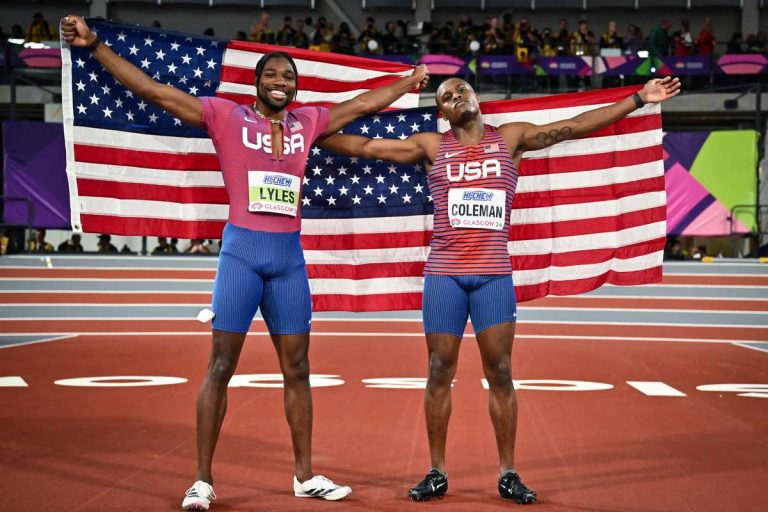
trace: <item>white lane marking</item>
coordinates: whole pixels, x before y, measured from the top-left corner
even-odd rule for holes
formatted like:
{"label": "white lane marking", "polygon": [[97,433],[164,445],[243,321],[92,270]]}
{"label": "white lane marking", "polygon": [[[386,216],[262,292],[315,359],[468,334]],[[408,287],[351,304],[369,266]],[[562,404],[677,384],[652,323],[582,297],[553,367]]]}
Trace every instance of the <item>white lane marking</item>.
{"label": "white lane marking", "polygon": [[2,337],[21,336],[52,336],[47,339],[18,342],[14,342],[0,345],[0,349],[29,345],[44,343],[63,340],[73,338],[78,336],[78,333],[73,333],[61,335],[57,335],[60,333],[3,333],[0,337],[1,341]]}
{"label": "white lane marking", "polygon": [[626,381],[628,385],[636,389],[647,396],[660,396],[683,397],[688,395],[663,382],[655,381]]}
{"label": "white lane marking", "polygon": [[[768,341],[764,340],[758,341],[753,341],[741,340],[737,342],[732,343],[737,346],[749,349],[768,353]],[[759,347],[752,346],[745,343],[753,343],[763,345]]]}

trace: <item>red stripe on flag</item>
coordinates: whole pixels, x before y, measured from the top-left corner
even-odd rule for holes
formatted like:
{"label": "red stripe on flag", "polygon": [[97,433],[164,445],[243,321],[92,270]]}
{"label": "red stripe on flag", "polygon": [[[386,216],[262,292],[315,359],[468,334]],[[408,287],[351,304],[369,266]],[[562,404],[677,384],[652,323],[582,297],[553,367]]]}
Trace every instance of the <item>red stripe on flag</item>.
{"label": "red stripe on flag", "polygon": [[192,171],[196,170],[215,171],[220,170],[220,164],[216,154],[155,152],[81,144],[75,143],[74,148],[75,160],[80,162],[127,166],[146,168],[160,168],[168,170],[175,170]]}
{"label": "red stripe on flag", "polygon": [[554,109],[590,105],[597,105],[617,102],[630,96],[643,86],[628,86],[614,89],[602,89],[584,92],[529,98],[483,102],[480,107],[483,114],[506,113]]}
{"label": "red stripe on flag", "polygon": [[[325,92],[331,93],[344,92],[361,89],[374,89],[388,85],[400,79],[400,75],[385,75],[358,81],[343,81],[326,78],[311,76],[300,76],[298,86],[298,96],[301,97],[301,91]],[[221,78],[221,82],[228,82],[242,84],[253,85],[254,81],[254,70],[246,68],[240,68],[232,66],[225,66],[222,71]]]}
{"label": "red stripe on flag", "polygon": [[348,279],[352,280],[382,278],[411,277],[418,277],[422,276],[425,262],[418,261],[416,262],[392,262],[355,265],[349,264],[308,264],[307,267],[308,276],[313,279]]}
{"label": "red stripe on flag", "polygon": [[[323,52],[273,45],[240,41],[230,41],[227,45],[228,49],[240,50],[252,53],[267,53],[279,51],[289,54],[293,59],[352,67],[367,70],[374,70],[385,73],[398,73],[411,70],[415,67],[405,64],[359,57],[327,52]],[[299,80],[303,77],[300,71]]]}
{"label": "red stripe on flag", "polygon": [[78,193],[82,196],[105,197],[132,200],[142,200],[157,201],[187,204],[229,204],[228,195],[224,187],[185,187],[109,181],[77,178]]}
{"label": "red stripe on flag", "polygon": [[662,277],[662,265],[638,271],[624,272],[609,271],[598,276],[582,279],[563,281],[551,281],[533,285],[515,286],[517,301],[522,302],[550,295],[574,295],[589,292],[605,284],[610,284],[622,286],[628,286],[660,282]]}
{"label": "red stripe on flag", "polygon": [[624,118],[608,126],[585,135],[582,139],[598,137],[619,135],[631,133],[638,133],[646,131],[662,129],[662,118],[660,114],[653,114],[651,115],[637,116]]}
{"label": "red stripe on flag", "polygon": [[148,236],[174,237],[192,239],[196,238],[217,239],[221,238],[225,222],[216,220],[205,220],[185,221],[170,219],[162,219],[142,217],[127,217],[81,213],[80,220],[83,231],[89,233],[107,233],[115,235],[137,235],[137,226],[140,226],[141,234]]}
{"label": "red stripe on flag", "polygon": [[535,240],[545,238],[552,238],[583,235],[618,231],[630,228],[663,221],[666,219],[666,205],[654,208],[630,212],[622,214],[597,218],[562,221],[512,226],[510,232],[510,240]]}
{"label": "red stripe on flag", "polygon": [[570,156],[523,159],[520,165],[520,175],[524,176],[584,171],[589,170],[595,170],[643,164],[662,160],[663,148],[660,143],[659,145],[634,149]]}

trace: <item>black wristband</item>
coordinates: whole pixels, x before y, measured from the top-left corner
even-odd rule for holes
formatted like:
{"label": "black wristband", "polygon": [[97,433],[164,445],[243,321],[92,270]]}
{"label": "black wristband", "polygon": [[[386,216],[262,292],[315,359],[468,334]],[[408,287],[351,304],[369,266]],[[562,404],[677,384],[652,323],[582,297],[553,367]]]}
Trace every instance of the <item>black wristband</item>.
{"label": "black wristband", "polygon": [[101,41],[97,35],[92,44],[90,44],[87,48],[89,52],[94,52],[97,48],[101,43]]}
{"label": "black wristband", "polygon": [[634,100],[637,110],[638,109],[642,108],[645,104],[645,103],[637,92],[632,95],[632,99]]}

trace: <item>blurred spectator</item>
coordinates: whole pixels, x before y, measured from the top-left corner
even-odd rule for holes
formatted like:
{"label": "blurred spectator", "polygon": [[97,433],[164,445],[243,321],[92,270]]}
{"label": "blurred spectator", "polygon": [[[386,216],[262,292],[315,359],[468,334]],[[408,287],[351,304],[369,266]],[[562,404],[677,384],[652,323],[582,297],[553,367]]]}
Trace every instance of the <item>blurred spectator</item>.
{"label": "blurred spectator", "polygon": [[608,24],[608,29],[601,37],[599,45],[601,49],[606,48],[624,50],[624,42],[622,37],[617,33],[617,23],[612,19]]}
{"label": "blurred spectator", "polygon": [[498,17],[491,18],[483,39],[482,46],[483,52],[487,54],[501,54],[506,53],[505,44],[505,37],[504,33],[499,25],[499,21]]}
{"label": "blurred spectator", "polygon": [[547,27],[543,29],[541,37],[541,42],[540,55],[544,57],[553,57],[557,55],[557,42],[550,28]]}
{"label": "blurred spectator", "polygon": [[170,244],[172,247],[171,252],[175,254],[179,253],[178,244],[178,238],[172,237],[174,238],[171,238]]}
{"label": "blurred spectator", "polygon": [[690,23],[688,19],[683,19],[681,22],[681,26],[679,30],[674,33],[672,37],[674,47],[672,52],[676,56],[686,56],[694,53],[693,38],[690,29]]}
{"label": "blurred spectator", "polygon": [[635,55],[640,51],[644,49],[644,41],[642,31],[637,25],[630,24],[627,30],[627,35],[625,39],[625,53]]}
{"label": "blurred spectator", "polygon": [[294,45],[296,48],[307,49],[309,48],[309,39],[305,31],[305,21],[302,19],[298,19],[296,23],[295,33],[294,38]]}
{"label": "blurred spectator", "polygon": [[210,254],[210,249],[205,244],[203,239],[194,239],[190,241],[190,244],[184,252],[188,254]]}
{"label": "blurred spectator", "polygon": [[3,30],[1,25],[0,28],[0,43],[2,43],[6,42],[8,38],[8,34],[6,34]]}
{"label": "blurred spectator", "polygon": [[152,255],[165,254],[177,254],[179,249],[174,245],[169,245],[167,237],[158,237],[157,239],[158,245],[153,249],[151,253]]}
{"label": "blurred spectator", "polygon": [[712,28],[712,21],[710,17],[705,17],[704,25],[699,35],[696,40],[697,51],[699,55],[712,55],[716,44],[716,40]]}
{"label": "blurred spectator", "polygon": [[46,231],[45,229],[40,228],[33,230],[33,237],[29,244],[29,252],[38,253],[48,253],[54,251],[54,247],[49,243],[45,241]]}
{"label": "blurred spectator", "polygon": [[333,38],[333,32],[330,28],[326,18],[320,17],[316,23],[314,32],[310,36],[310,49],[318,51],[331,52],[331,45]]}
{"label": "blurred spectator", "polygon": [[271,44],[274,44],[274,34],[272,30],[269,26],[270,15],[266,11],[262,11],[259,20],[252,25],[250,29],[250,40],[255,42]]}
{"label": "blurred spectator", "polygon": [[672,240],[668,245],[668,250],[665,255],[665,259],[672,260],[681,261],[690,259],[688,254],[682,247],[681,243],[677,240]]}
{"label": "blurred spectator", "polygon": [[761,32],[757,35],[751,34],[747,37],[746,42],[746,53],[765,53],[768,47],[765,42],[766,40],[766,32]]}
{"label": "blurred spectator", "polygon": [[404,46],[401,37],[397,35],[397,27],[395,23],[390,21],[385,24],[385,32],[381,37],[382,49],[383,53],[389,55],[402,55],[404,53]]}
{"label": "blurred spectator", "polygon": [[706,251],[706,246],[700,245],[698,246],[694,246],[691,251],[691,258],[694,260],[701,260],[705,257],[707,256]]}
{"label": "blurred spectator", "polygon": [[356,39],[346,22],[341,22],[340,26],[333,39],[332,48],[334,52],[344,54],[351,55],[355,55],[355,49]]}
{"label": "blurred spectator", "polygon": [[571,55],[582,56],[593,55],[593,50],[592,49],[595,42],[594,34],[589,29],[587,20],[581,20],[579,23],[578,30],[571,34],[570,41]]}
{"label": "blurred spectator", "polygon": [[453,24],[450,20],[442,27],[433,31],[430,35],[428,43],[428,49],[429,53],[436,54],[456,53],[456,50],[462,53],[470,51],[468,48],[464,48],[458,49],[454,47],[454,30]]}
{"label": "blurred spectator", "polygon": [[648,49],[651,53],[652,56],[664,56],[669,55],[670,39],[668,32],[672,26],[672,22],[668,19],[665,20],[653,27],[650,32],[648,38]]}
{"label": "blurred spectator", "polygon": [[111,235],[107,234],[103,234],[98,237],[97,252],[100,253],[118,253],[118,248],[111,243]]}
{"label": "blurred spectator", "polygon": [[203,35],[210,37],[214,37],[215,36],[215,32],[213,28],[209,27],[208,29],[207,27],[203,33]]}
{"label": "blurred spectator", "polygon": [[562,56],[568,55],[568,52],[570,48],[570,32],[568,28],[566,19],[560,19],[559,22],[558,32],[555,36],[555,40],[557,45],[557,55]]}
{"label": "blurred spectator", "polygon": [[83,252],[84,250],[81,244],[81,235],[77,234],[72,234],[71,238],[61,243],[57,248],[58,252]]}
{"label": "blurred spectator", "polygon": [[120,253],[127,254],[135,254],[127,244],[124,244],[120,251]]}
{"label": "blurred spectator", "polygon": [[39,42],[57,39],[56,32],[50,24],[45,20],[40,12],[36,12],[33,16],[33,22],[29,25],[26,36],[26,40],[30,42]]}
{"label": "blurred spectator", "polygon": [[276,44],[284,46],[294,46],[295,42],[296,32],[292,25],[292,20],[291,16],[285,16],[283,25],[279,32],[277,33]]}
{"label": "blurred spectator", "polygon": [[[369,16],[366,20],[366,24],[363,30],[358,37],[358,42],[360,43],[361,53],[382,53],[382,36],[375,25],[375,19]],[[371,44],[371,41],[375,41],[375,45]],[[374,45],[376,49],[371,49]]]}
{"label": "blurred spectator", "polygon": [[726,53],[731,54],[739,54],[744,53],[743,44],[744,43],[742,33],[740,32],[735,32],[732,37],[727,43],[726,49]]}
{"label": "blurred spectator", "polygon": [[235,36],[234,39],[234,40],[241,41],[247,41],[248,39],[247,35],[245,31],[238,31]]}
{"label": "blurred spectator", "polygon": [[[520,21],[515,28],[513,36],[513,42],[518,51],[518,60],[523,61],[529,61],[533,56],[537,54],[540,42],[540,38],[538,32],[529,23],[527,17],[521,17]],[[520,48],[525,50],[522,54]],[[511,48],[511,45],[506,45]],[[522,58],[524,54],[526,57]]]}
{"label": "blurred spectator", "polygon": [[469,45],[472,41],[477,40],[477,28],[473,23],[471,17],[467,14],[463,14],[458,23],[456,30],[456,41],[458,52],[469,52]]}

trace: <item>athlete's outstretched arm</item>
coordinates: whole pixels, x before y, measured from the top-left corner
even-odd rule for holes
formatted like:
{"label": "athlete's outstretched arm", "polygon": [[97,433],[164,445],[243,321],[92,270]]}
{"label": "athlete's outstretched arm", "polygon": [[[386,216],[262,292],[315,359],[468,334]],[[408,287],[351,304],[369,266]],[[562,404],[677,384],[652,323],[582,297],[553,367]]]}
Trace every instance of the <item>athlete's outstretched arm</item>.
{"label": "athlete's outstretched arm", "polygon": [[426,160],[431,163],[429,147],[435,144],[435,136],[439,147],[439,134],[425,133],[413,135],[404,140],[394,139],[373,139],[357,135],[337,134],[316,141],[316,144],[324,148],[337,153],[362,158],[387,160],[397,163],[418,163]]}
{"label": "athlete's outstretched arm", "polygon": [[[588,111],[569,119],[543,125],[536,125],[528,123],[511,123],[500,126],[501,133],[507,142],[516,143],[518,151],[543,149],[564,140],[577,138],[609,125],[621,119],[637,109],[634,98],[630,96],[611,105]],[[643,103],[657,103],[665,101],[679,94],[681,85],[678,78],[667,77],[662,79],[651,79],[638,93]]]}
{"label": "athlete's outstretched arm", "polygon": [[[173,115],[185,123],[197,127],[201,126],[202,108],[199,98],[183,92],[171,86],[155,82],[138,68],[112,51],[107,45],[100,43],[92,53],[93,57],[113,76],[125,87],[133,93],[147,100]],[[82,17],[70,15],[61,19],[61,31],[67,44],[78,47],[90,47],[98,37],[89,28]]]}
{"label": "athlete's outstretched arm", "polygon": [[427,67],[422,64],[414,69],[411,75],[400,79],[390,85],[368,91],[346,101],[330,107],[330,118],[329,123],[323,135],[331,135],[358,117],[378,112],[391,104],[409,91],[427,86],[429,79]]}

